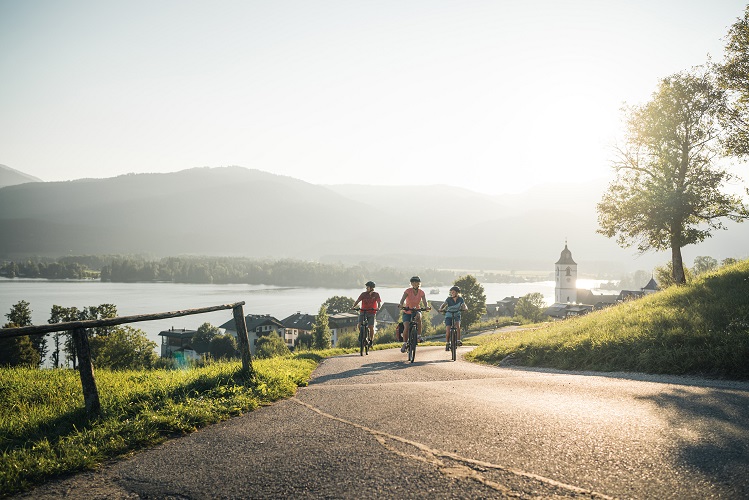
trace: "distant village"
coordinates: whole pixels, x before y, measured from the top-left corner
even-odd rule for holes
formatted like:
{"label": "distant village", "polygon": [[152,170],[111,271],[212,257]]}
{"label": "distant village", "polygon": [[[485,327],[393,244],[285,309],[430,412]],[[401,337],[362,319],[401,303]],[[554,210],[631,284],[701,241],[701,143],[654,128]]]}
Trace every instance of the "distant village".
{"label": "distant village", "polygon": [[[616,294],[595,294],[590,290],[576,288],[578,269],[566,242],[559,259],[555,264],[555,302],[546,308],[545,313],[551,320],[561,320],[581,315],[626,301],[636,299],[658,291],[659,287],[653,278],[639,290],[623,290]],[[316,319],[315,315],[297,312],[281,320],[269,315],[248,314],[245,318],[251,353],[255,354],[257,339],[275,332],[280,336],[291,350],[296,346],[300,335],[312,333]],[[185,329],[169,329],[159,333],[162,339],[161,350],[161,357],[177,357],[187,359],[197,359],[201,356],[191,348],[192,338],[198,331]],[[345,334],[357,332],[358,315],[354,313],[339,313],[329,315],[329,325],[332,335],[332,345],[336,346],[340,337]],[[486,305],[486,312],[482,320],[490,320],[495,317],[515,316],[515,307],[521,298],[512,296]],[[398,323],[400,319],[400,311],[397,303],[384,302],[381,309],[376,316],[378,326],[386,327]],[[430,316],[432,325],[436,326],[444,323],[444,316],[437,311],[442,303],[441,301],[428,301],[432,307],[433,312]],[[217,328],[237,339],[237,328],[235,320],[231,319]]]}

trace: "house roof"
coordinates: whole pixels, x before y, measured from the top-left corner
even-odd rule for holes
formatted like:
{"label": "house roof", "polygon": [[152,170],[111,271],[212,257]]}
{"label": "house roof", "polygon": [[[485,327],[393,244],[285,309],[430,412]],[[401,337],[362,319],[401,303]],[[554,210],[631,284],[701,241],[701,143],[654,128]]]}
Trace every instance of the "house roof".
{"label": "house roof", "polygon": [[338,314],[329,315],[329,323],[331,327],[338,328],[354,325],[358,323],[358,314],[350,313],[336,313]]}
{"label": "house roof", "polygon": [[[258,315],[248,314],[245,318],[246,327],[248,331],[255,331],[258,327],[267,325],[279,328],[283,328],[284,326],[281,322],[274,317],[269,315]],[[237,329],[235,321],[233,317],[232,319],[223,324],[218,327],[227,330],[236,331]]]}
{"label": "house roof", "polygon": [[642,289],[643,290],[660,290],[660,288],[657,283],[652,276],[650,280]]}
{"label": "house roof", "polygon": [[285,328],[292,328],[301,330],[305,330],[309,331],[313,329],[314,323],[316,319],[316,315],[304,314],[298,312],[282,320],[281,322]]}
{"label": "house roof", "polygon": [[192,338],[197,332],[196,330],[176,329],[172,328],[161,332],[158,335],[170,338],[188,339],[188,340]]}
{"label": "house roof", "polygon": [[383,302],[381,309],[377,316],[378,321],[381,321],[387,319],[394,321],[398,321],[400,313],[397,303]]}

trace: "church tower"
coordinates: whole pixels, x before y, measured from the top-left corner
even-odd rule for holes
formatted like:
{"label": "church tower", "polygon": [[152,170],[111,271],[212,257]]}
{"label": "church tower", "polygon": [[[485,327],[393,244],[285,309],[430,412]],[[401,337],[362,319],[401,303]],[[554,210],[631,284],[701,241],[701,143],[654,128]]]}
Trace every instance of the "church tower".
{"label": "church tower", "polygon": [[577,264],[572,258],[571,252],[568,248],[565,241],[565,246],[562,252],[559,260],[555,265],[555,302],[560,304],[567,303],[573,303],[577,301],[577,289],[576,285],[577,273]]}

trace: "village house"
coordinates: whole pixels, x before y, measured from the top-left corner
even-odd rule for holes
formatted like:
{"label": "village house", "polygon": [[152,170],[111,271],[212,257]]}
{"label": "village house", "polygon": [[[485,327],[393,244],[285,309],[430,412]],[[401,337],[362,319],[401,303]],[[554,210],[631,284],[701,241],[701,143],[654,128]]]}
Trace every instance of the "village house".
{"label": "village house", "polygon": [[493,304],[489,303],[486,304],[486,317],[501,317],[506,316],[511,317],[515,315],[515,308],[520,298],[512,296],[511,297],[507,297]]}
{"label": "village house", "polygon": [[300,311],[286,318],[281,321],[284,327],[284,335],[283,337],[288,348],[292,349],[296,346],[299,336],[305,334],[312,334],[316,317],[315,315],[303,314]]}
{"label": "village house", "polygon": [[358,333],[358,314],[354,313],[338,313],[336,314],[329,315],[329,327],[332,333],[332,345],[336,346],[341,335],[348,333]]}
{"label": "village house", "polygon": [[[281,338],[284,338],[284,324],[272,316],[268,315],[261,315],[249,314],[245,316],[245,321],[248,335],[251,354],[255,355],[257,340],[259,337],[268,335],[275,331]],[[238,338],[236,322],[233,318],[218,327],[224,330],[236,339]]]}
{"label": "village house", "polygon": [[168,330],[163,331],[158,334],[162,338],[161,347],[161,358],[174,358],[180,361],[184,361],[194,359],[199,359],[200,355],[192,349],[192,338],[198,332],[195,330],[175,329],[173,327]]}
{"label": "village house", "polygon": [[389,325],[396,324],[399,322],[400,314],[400,310],[397,303],[383,302],[381,307],[376,316],[376,321],[378,325],[388,326]]}

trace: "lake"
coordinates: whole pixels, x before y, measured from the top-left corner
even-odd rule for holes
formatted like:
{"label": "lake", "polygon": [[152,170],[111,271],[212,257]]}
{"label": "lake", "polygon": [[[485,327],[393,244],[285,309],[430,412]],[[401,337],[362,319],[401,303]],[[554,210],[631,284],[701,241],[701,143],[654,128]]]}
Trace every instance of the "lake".
{"label": "lake", "polygon": [[[11,279],[0,278],[0,311],[2,323],[13,305],[22,300],[30,303],[33,324],[47,324],[53,305],[82,308],[107,303],[116,304],[119,316],[165,312],[226,304],[245,301],[244,314],[269,314],[281,320],[297,312],[316,314],[320,306],[327,298],[338,295],[356,298],[365,288],[345,289],[280,287],[261,285],[233,284],[226,285],[157,283],[113,283],[94,281]],[[157,334],[172,327],[177,328],[196,329],[206,321],[217,327],[232,318],[231,309],[198,315],[138,323],[132,325],[146,332],[149,339],[160,345],[161,339]],[[530,283],[483,283],[487,302],[495,302],[509,296],[519,297],[532,292],[541,292],[549,304],[554,299],[554,281]],[[377,287],[384,302],[398,302],[408,284],[401,287]],[[424,287],[428,300],[445,300],[449,286],[440,287],[440,294],[430,294],[431,287]],[[602,282],[598,280],[578,280],[578,287],[595,289]]]}

